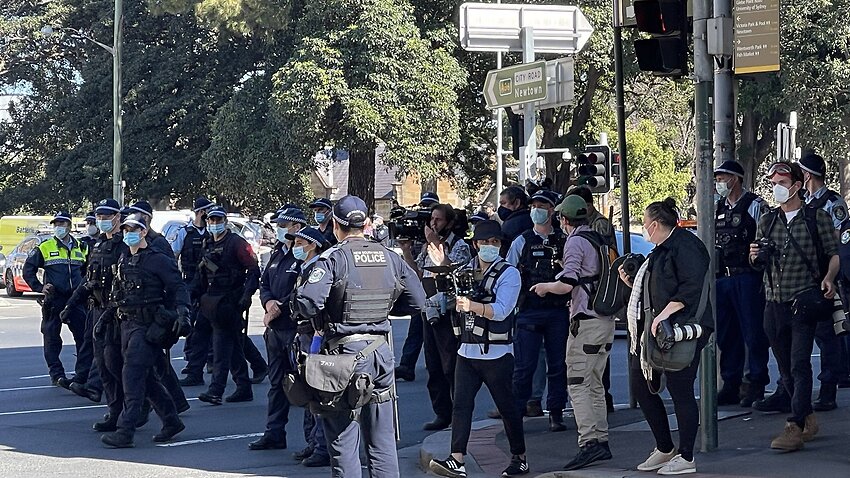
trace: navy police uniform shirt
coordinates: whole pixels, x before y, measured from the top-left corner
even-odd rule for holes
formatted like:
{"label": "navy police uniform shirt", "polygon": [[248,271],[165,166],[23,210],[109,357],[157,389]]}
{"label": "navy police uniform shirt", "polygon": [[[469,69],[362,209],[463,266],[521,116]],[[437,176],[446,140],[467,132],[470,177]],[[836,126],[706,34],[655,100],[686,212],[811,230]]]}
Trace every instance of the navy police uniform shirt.
{"label": "navy police uniform shirt", "polygon": [[[347,242],[368,240],[362,237],[352,237],[323,253],[312,270],[307,280],[298,291],[298,304],[301,314],[308,317],[316,317],[325,309],[326,299],[330,296],[332,287],[346,287],[345,279],[349,277],[349,258],[345,256],[346,251],[340,247]],[[390,311],[390,315],[417,315],[425,308],[425,294],[418,276],[403,260],[399,255],[385,247],[385,253],[381,260],[386,261],[385,273],[390,275],[397,281],[401,293]],[[344,332],[345,327],[337,327],[337,332],[342,334],[351,333],[385,333],[391,330],[388,320],[380,323],[360,327],[368,330],[353,330],[359,327],[353,327],[350,332]],[[330,322],[340,323],[342,317],[329,317]]]}
{"label": "navy police uniform shirt", "polygon": [[[839,238],[838,251],[840,267],[840,272],[838,277],[842,279],[849,288],[850,286],[850,219],[846,218],[839,229]],[[850,298],[841,298],[845,300],[850,300]]]}
{"label": "navy police uniform shirt", "polygon": [[268,327],[272,329],[281,330],[295,329],[296,325],[291,319],[291,310],[288,302],[295,287],[300,271],[301,262],[294,257],[291,251],[284,251],[279,243],[275,249],[262,275],[260,282],[260,300],[264,310],[267,302],[271,300],[276,300],[280,302],[281,315],[270,322]]}
{"label": "navy police uniform shirt", "polygon": [[[181,274],[173,257],[170,253],[164,253],[149,246],[139,250],[135,255],[128,251],[120,257],[118,268],[127,267],[134,256],[139,255],[138,266],[140,273],[151,278],[163,291],[163,305],[167,308],[173,308],[181,306],[190,308],[190,300],[188,291]],[[119,284],[116,279],[115,284]]]}
{"label": "navy police uniform shirt", "polygon": [[[217,265],[224,269],[221,273],[232,270],[245,271],[244,276],[241,272],[236,279],[236,286],[244,286],[242,297],[251,297],[257,290],[259,286],[260,271],[257,259],[249,243],[233,232],[228,229],[218,241],[210,240],[205,244],[205,255],[212,249],[222,247],[221,256]],[[208,285],[206,268],[201,267],[201,273],[196,275],[193,293],[199,297],[203,292],[218,293],[225,293],[232,292],[232,290],[214,290],[216,285]]]}

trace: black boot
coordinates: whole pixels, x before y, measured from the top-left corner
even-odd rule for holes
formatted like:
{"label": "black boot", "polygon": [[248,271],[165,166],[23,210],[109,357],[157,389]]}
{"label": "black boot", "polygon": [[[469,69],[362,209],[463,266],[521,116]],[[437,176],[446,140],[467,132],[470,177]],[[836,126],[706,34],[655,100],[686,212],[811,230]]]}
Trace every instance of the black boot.
{"label": "black boot", "polygon": [[749,408],[753,406],[754,402],[764,399],[764,386],[760,385],[750,384],[744,397],[741,399],[740,406],[745,408]]}
{"label": "black boot", "polygon": [[737,405],[741,402],[740,389],[740,384],[730,383],[725,383],[717,396],[717,406]]}
{"label": "black boot", "polygon": [[114,420],[110,416],[102,421],[94,423],[92,429],[96,432],[106,433],[107,432],[113,432],[117,431],[117,416]]}
{"label": "black boot", "polygon": [[818,398],[812,404],[813,411],[820,411],[820,412],[833,410],[837,408],[836,398],[837,384],[823,384],[822,382]]}
{"label": "black boot", "polygon": [[566,426],[563,420],[563,413],[560,409],[556,411],[549,411],[549,432],[561,432],[566,430]]}
{"label": "black boot", "polygon": [[226,397],[224,401],[231,402],[242,402],[253,401],[253,394],[251,388],[247,388],[243,389],[238,389],[232,394]]}
{"label": "black boot", "polygon": [[791,413],[791,399],[784,387],[780,385],[778,389],[770,396],[753,403],[752,408],[758,411],[765,412],[770,412]]}
{"label": "black boot", "polygon": [[163,443],[171,441],[174,437],[185,429],[185,425],[181,420],[177,419],[174,423],[167,425],[163,426],[160,432],[153,437],[153,441],[157,443]]}
{"label": "black boot", "polygon": [[107,447],[116,448],[130,448],[134,447],[133,434],[131,433],[118,431],[110,433],[102,435],[101,440]]}

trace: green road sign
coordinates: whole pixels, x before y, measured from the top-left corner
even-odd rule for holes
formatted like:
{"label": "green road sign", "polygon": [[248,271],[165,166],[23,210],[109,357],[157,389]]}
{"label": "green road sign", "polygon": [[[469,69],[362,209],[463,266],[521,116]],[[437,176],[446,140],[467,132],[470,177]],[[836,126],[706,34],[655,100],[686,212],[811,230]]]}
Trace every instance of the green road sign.
{"label": "green road sign", "polygon": [[546,61],[535,61],[496,70],[489,71],[486,78],[483,91],[488,108],[493,109],[538,101],[546,100],[548,89],[547,84]]}

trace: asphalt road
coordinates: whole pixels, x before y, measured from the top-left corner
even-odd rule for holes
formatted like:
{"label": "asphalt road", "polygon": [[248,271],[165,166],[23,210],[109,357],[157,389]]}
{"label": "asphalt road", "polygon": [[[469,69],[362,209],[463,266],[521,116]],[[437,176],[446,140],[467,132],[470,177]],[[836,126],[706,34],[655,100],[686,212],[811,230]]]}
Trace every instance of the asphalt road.
{"label": "asphalt road", "polygon": [[[182,416],[187,428],[170,445],[155,445],[150,439],[161,425],[154,414],[146,426],[137,432],[135,449],[112,450],[104,448],[91,426],[105,412],[105,405],[91,402],[50,384],[42,353],[39,325],[40,315],[34,295],[28,294],[19,299],[0,298],[0,406],[0,476],[13,477],[74,476],[135,477],[295,476],[308,478],[329,476],[329,468],[307,469],[297,464],[289,457],[305,445],[301,430],[302,410],[293,408],[287,428],[288,450],[248,451],[247,444],[264,431],[268,382],[254,386],[255,401],[214,407],[198,402],[196,398],[206,387],[191,387],[184,389],[193,407]],[[417,447],[429,433],[421,430],[421,425],[433,418],[425,384],[424,358],[420,356],[415,382],[398,382],[401,434],[400,449],[402,476],[416,476],[415,460]],[[618,338],[613,349],[612,392],[619,407],[627,407],[628,399],[625,366],[626,340]],[[257,346],[264,351],[259,307],[255,305],[250,333]],[[74,357],[71,334],[65,329],[62,336],[66,343],[61,357],[67,370],[73,370]],[[485,387],[479,395],[474,420],[481,420],[493,405]],[[409,319],[395,320],[394,334],[397,357],[406,334]],[[172,351],[172,364],[178,372],[184,365],[181,341]],[[236,386],[231,382],[227,394]]]}

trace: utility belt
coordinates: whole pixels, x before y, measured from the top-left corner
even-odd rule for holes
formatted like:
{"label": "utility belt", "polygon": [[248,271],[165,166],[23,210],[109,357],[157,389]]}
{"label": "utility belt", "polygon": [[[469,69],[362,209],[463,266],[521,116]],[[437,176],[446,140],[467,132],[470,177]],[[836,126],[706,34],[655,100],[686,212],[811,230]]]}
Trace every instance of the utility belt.
{"label": "utility belt", "polygon": [[716,276],[719,278],[727,277],[731,277],[744,274],[748,274],[757,273],[752,267],[719,267]]}
{"label": "utility belt", "polygon": [[126,322],[131,320],[147,327],[145,334],[145,338],[148,342],[164,349],[169,349],[180,340],[174,330],[174,324],[178,319],[178,315],[175,310],[167,308],[161,304],[136,307],[119,307],[118,312],[116,316],[119,322]]}
{"label": "utility belt", "polygon": [[[283,386],[284,392],[292,405],[303,407],[309,406],[312,413],[351,411],[358,409],[370,403],[381,403],[395,399],[391,388],[381,391],[375,391],[375,377],[368,373],[355,371],[357,364],[371,355],[382,345],[387,344],[385,335],[355,334],[328,341],[324,346],[324,353],[312,354],[301,352],[296,353],[295,362],[295,370],[284,375]],[[361,341],[370,341],[369,345],[357,353],[349,354],[342,353],[344,345]],[[292,350],[300,350],[297,346]]]}

